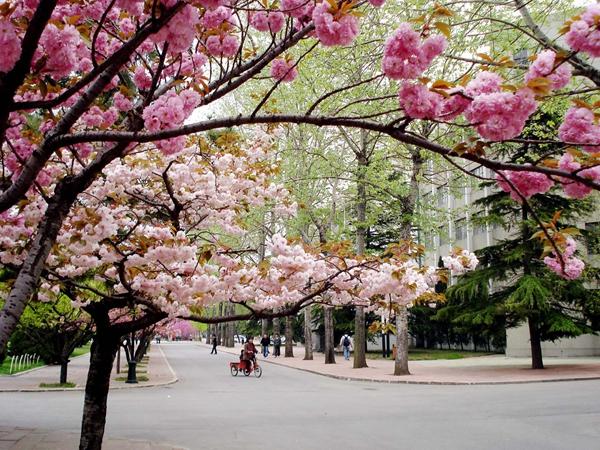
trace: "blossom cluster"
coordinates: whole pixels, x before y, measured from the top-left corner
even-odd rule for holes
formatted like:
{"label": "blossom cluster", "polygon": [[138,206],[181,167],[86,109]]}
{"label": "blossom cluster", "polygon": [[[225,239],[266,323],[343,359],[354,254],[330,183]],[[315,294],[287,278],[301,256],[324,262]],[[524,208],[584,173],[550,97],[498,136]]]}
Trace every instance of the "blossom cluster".
{"label": "blossom cluster", "polygon": [[564,267],[560,260],[553,250],[552,255],[544,258],[544,262],[550,269],[561,277],[569,280],[573,280],[580,277],[585,267],[584,262],[574,256],[577,246],[576,242],[573,238],[569,237],[566,240],[565,247],[562,251],[562,259],[564,263]]}
{"label": "blossom cluster", "polygon": [[556,53],[551,50],[544,50],[538,54],[535,60],[531,65],[525,76],[525,81],[528,82],[537,78],[547,78],[550,82],[550,89],[557,90],[563,88],[569,83],[572,75],[572,69],[570,65],[565,62],[557,64]]}
{"label": "blossom cluster", "polygon": [[550,178],[544,174],[530,171],[500,171],[496,176],[496,180],[500,188],[505,192],[510,193],[511,198],[522,204],[523,198],[527,199],[536,194],[546,193],[555,184]]}
{"label": "blossom cluster", "polygon": [[559,137],[563,142],[574,145],[580,145],[585,150],[590,153],[596,153],[600,151],[600,125],[596,121],[593,111],[584,107],[572,107],[567,112],[563,122],[559,128]]}
{"label": "blossom cluster", "polygon": [[[197,107],[201,100],[200,95],[192,89],[188,89],[178,93],[173,89],[153,102],[144,110],[143,117],[146,128],[151,131],[174,128],[183,124],[183,122],[193,111]],[[185,138],[174,138],[157,142],[155,145],[165,153],[173,153],[182,149],[185,143]]]}
{"label": "blossom cluster", "polygon": [[565,36],[566,41],[573,50],[587,53],[593,57],[600,57],[600,29],[598,26],[600,19],[600,4],[595,3],[589,5],[584,13],[580,15],[580,19],[573,22]]}
{"label": "blossom cluster", "polygon": [[384,48],[384,54],[382,64],[383,72],[390,78],[398,80],[403,79],[416,79],[429,67],[435,57],[439,56],[447,47],[447,41],[443,36],[439,35],[432,36],[421,42],[421,36],[415,31],[409,23],[402,23],[390,38],[386,42]]}

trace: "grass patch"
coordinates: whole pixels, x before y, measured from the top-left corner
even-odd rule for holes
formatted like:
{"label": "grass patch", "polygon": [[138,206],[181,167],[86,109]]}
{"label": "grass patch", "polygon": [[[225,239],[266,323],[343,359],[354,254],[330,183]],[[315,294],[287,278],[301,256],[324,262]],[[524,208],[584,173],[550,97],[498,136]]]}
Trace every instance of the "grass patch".
{"label": "grass patch", "polygon": [[70,357],[73,358],[90,352],[91,342],[79,347],[75,348]]}
{"label": "grass patch", "polygon": [[46,364],[40,360],[39,362],[27,365],[22,364],[18,372],[13,364],[13,369],[12,373],[10,372],[11,364],[11,357],[8,355],[0,366],[0,375],[7,375],[19,373],[30,369],[44,366]]}
{"label": "grass patch", "polygon": [[40,383],[39,387],[42,388],[72,388],[76,387],[76,384],[72,382],[68,382],[64,383]]}
{"label": "grass patch", "polygon": [[[481,352],[467,351],[451,350],[429,349],[414,349],[409,351],[409,361],[430,360],[451,360],[485,356],[495,354],[488,352]],[[369,352],[367,355],[367,359],[384,359],[379,352]],[[391,357],[386,359],[391,359]]]}
{"label": "grass patch", "polygon": [[[148,376],[144,375],[138,375],[137,377],[137,381],[140,382],[145,382],[149,381],[149,380]],[[116,377],[115,380],[120,382],[124,382],[128,379],[127,378],[126,376],[122,376],[120,377]]]}

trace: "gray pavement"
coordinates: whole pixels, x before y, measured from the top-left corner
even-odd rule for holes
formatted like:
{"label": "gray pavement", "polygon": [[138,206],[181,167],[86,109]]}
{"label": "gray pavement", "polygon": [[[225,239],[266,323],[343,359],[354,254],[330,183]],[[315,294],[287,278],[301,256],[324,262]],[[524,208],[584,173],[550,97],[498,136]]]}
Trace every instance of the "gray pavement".
{"label": "gray pavement", "polygon": [[[263,378],[230,377],[228,363],[235,357],[226,353],[211,357],[208,350],[191,343],[161,344],[180,381],[172,385],[147,389],[114,391],[110,393],[107,432],[108,437],[153,441],[195,449],[368,449],[527,449],[600,449],[600,380],[591,381],[485,386],[390,385],[332,379],[275,365],[263,365]],[[23,427],[70,432],[78,432],[82,403],[82,392],[41,392],[37,393],[0,393],[0,426]]]}

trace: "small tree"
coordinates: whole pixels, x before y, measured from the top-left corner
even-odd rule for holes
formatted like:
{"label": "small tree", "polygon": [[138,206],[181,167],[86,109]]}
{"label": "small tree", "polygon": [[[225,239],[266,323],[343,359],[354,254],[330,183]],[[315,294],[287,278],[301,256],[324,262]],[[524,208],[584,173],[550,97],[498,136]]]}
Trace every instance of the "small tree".
{"label": "small tree", "polygon": [[62,385],[67,382],[67,375],[69,359],[74,349],[88,342],[93,334],[93,325],[89,316],[82,309],[72,307],[66,296],[58,296],[58,298],[47,302],[33,301],[28,304],[26,311],[15,333],[11,339],[10,349],[13,354],[28,353],[38,354],[42,360],[48,364],[55,364],[60,365],[60,374],[59,381]]}

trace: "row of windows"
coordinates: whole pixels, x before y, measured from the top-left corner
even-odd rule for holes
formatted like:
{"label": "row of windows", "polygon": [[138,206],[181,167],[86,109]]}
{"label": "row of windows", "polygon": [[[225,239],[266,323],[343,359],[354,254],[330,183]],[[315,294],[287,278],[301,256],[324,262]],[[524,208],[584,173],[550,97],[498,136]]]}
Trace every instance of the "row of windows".
{"label": "row of windows", "polygon": [[[586,223],[586,246],[588,254],[596,255],[600,254],[600,222]],[[467,229],[468,225],[465,218],[454,221],[453,230],[453,240],[456,241],[467,240]],[[444,245],[449,243],[447,226],[441,226],[437,235],[437,245]],[[486,233],[486,229],[485,225],[478,224],[473,227],[472,231],[475,236],[478,236]],[[435,244],[433,241],[433,235],[424,235],[424,243],[429,249]]]}

